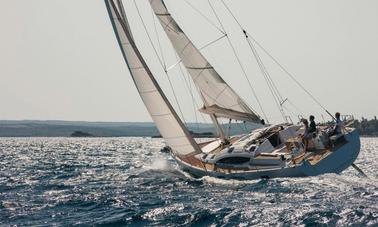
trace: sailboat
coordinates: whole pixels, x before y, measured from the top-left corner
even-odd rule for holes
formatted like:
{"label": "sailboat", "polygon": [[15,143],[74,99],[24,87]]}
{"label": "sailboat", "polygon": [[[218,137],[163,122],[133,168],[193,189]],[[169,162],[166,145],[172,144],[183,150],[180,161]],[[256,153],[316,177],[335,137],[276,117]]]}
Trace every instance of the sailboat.
{"label": "sailboat", "polygon": [[[226,82],[206,59],[199,49],[193,44],[169,12],[163,0],[148,0],[154,13],[172,44],[180,60],[180,64],[184,65],[197,89],[204,105],[199,111],[209,116],[218,134],[217,138],[204,143],[198,143],[192,136],[190,132],[175,110],[160,86],[138,48],[133,36],[122,0],[105,0],[106,5],[120,49],[138,91],[148,111],[165,141],[169,150],[181,169],[197,177],[208,176],[229,179],[252,179],[286,177],[299,177],[314,176],[327,173],[340,173],[354,163],[360,151],[360,138],[356,128],[344,127],[342,134],[330,137],[328,134],[329,126],[319,126],[318,131],[311,139],[311,148],[306,148],[300,135],[303,134],[303,126],[287,122],[273,125],[264,125],[264,121]],[[246,122],[251,122],[262,125],[261,127],[241,135],[227,136],[219,122],[221,118]]]}

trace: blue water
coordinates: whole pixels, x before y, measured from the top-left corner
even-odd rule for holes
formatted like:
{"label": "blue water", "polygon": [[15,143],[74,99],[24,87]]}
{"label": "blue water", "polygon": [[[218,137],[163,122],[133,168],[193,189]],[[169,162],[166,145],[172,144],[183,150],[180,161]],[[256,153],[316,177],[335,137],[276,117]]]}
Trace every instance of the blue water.
{"label": "blue water", "polygon": [[324,225],[339,226],[354,225],[358,226],[367,225],[378,226],[378,183],[377,178],[378,138],[362,138],[362,151],[356,163],[369,175],[370,179],[360,178],[354,169],[349,169],[340,175],[331,174],[309,178],[238,181],[221,180],[209,177],[194,179],[179,170],[168,154],[159,153],[159,149],[164,145],[161,139],[135,138],[98,138],[82,139],[58,138],[0,138],[0,225],[11,226],[92,225],[102,225],[121,226],[130,225],[183,226],[190,225],[209,226],[292,225],[315,226]]}

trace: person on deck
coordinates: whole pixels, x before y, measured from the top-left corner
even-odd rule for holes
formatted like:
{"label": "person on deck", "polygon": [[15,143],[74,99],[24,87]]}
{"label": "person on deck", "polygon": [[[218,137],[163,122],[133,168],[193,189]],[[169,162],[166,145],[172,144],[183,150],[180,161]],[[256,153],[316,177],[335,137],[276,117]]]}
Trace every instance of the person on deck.
{"label": "person on deck", "polygon": [[312,135],[314,135],[317,131],[315,120],[315,118],[312,114],[309,118],[310,122],[309,129],[309,133]]}
{"label": "person on deck", "polygon": [[342,130],[344,126],[343,123],[344,122],[340,119],[340,115],[341,116],[339,112],[338,111],[335,115],[336,119],[336,123],[333,129],[333,131],[332,135],[340,135],[342,134]]}
{"label": "person on deck", "polygon": [[302,138],[303,142],[305,146],[305,152],[307,152],[309,141],[309,140],[311,137],[311,133],[309,133],[309,124],[307,119],[302,119],[302,122],[305,128],[304,127],[304,132]]}

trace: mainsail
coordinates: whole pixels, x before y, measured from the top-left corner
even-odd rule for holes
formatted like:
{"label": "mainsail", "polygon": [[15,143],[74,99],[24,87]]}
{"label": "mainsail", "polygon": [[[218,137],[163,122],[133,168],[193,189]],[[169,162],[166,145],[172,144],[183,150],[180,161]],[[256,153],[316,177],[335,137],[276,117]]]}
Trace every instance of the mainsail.
{"label": "mainsail", "polygon": [[152,7],[162,26],[172,43],[174,48],[188,71],[199,90],[205,106],[201,111],[219,118],[227,118],[252,122],[256,122],[260,123],[260,119],[258,115],[252,111],[249,107],[236,93],[221,77],[212,66],[190,40],[182,30],[168,11],[167,8],[162,0],[149,0]]}
{"label": "mainsail", "polygon": [[142,99],[157,127],[164,139],[174,152],[180,155],[187,155],[200,152],[200,148],[191,136],[164,94],[143,58],[134,41],[121,0],[105,0],[109,15],[112,22],[115,33],[123,55],[135,84]]}

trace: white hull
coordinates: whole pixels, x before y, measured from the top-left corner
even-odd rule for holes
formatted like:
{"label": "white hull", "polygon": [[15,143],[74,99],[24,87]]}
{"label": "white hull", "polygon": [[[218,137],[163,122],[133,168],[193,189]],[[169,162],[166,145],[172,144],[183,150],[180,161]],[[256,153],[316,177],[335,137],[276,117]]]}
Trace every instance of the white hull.
{"label": "white hull", "polygon": [[297,177],[315,176],[327,173],[340,173],[351,165],[357,158],[360,151],[360,139],[357,131],[354,130],[345,136],[347,143],[336,150],[316,164],[312,165],[306,160],[300,164],[292,167],[283,167],[271,169],[258,170],[240,171],[232,173],[226,173],[214,171],[210,171],[199,168],[182,161],[178,158],[175,158],[181,169],[196,177],[210,176],[213,177],[227,179],[236,179],[249,180],[265,178],[274,178]]}

